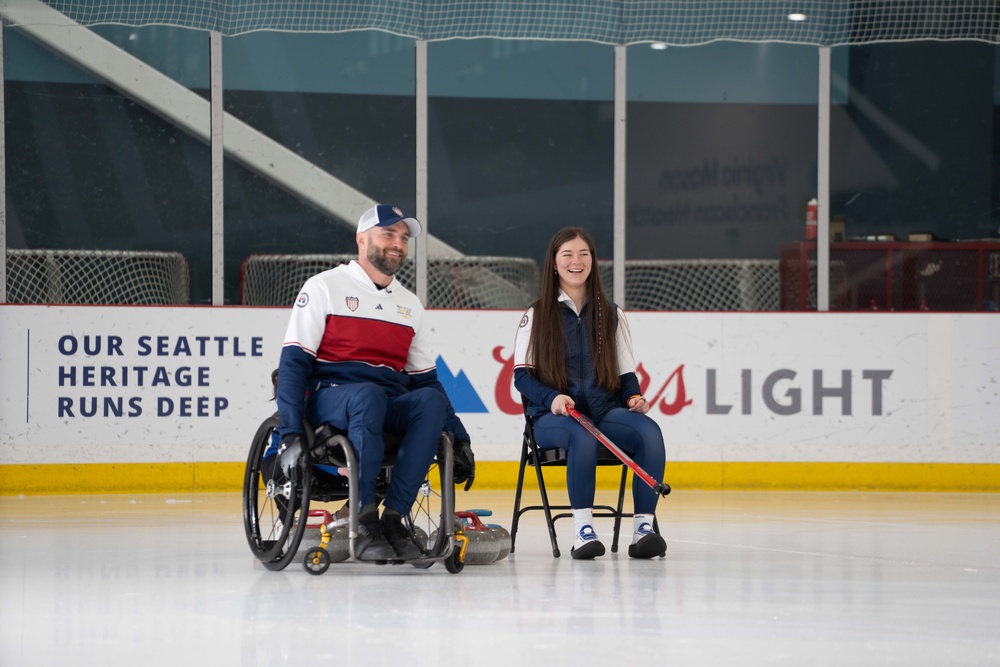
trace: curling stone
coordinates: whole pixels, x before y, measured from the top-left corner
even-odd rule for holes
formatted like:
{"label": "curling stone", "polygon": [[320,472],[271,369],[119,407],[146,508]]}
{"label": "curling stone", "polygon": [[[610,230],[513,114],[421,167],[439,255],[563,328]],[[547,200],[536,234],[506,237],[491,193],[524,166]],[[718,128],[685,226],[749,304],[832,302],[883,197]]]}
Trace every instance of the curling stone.
{"label": "curling stone", "polygon": [[502,547],[499,534],[493,531],[480,520],[481,512],[489,512],[484,510],[456,511],[456,516],[465,524],[463,528],[464,533],[470,540],[469,551],[475,550],[476,556],[474,560],[470,560],[469,556],[466,557],[466,563],[479,564],[488,564],[496,561],[500,554]]}
{"label": "curling stone", "polygon": [[[468,541],[464,562],[465,565],[482,565],[494,562],[499,554],[500,545],[495,534],[489,530],[483,530],[471,529],[467,525],[462,529]],[[436,540],[437,529],[430,534],[431,544]]]}
{"label": "curling stone", "polygon": [[315,547],[319,546],[321,540],[320,529],[318,528],[307,527],[304,532],[296,553],[295,559],[298,560],[305,556],[306,552]]}
{"label": "curling stone", "polygon": [[511,548],[511,537],[509,531],[499,524],[486,524],[491,531],[495,533],[500,547],[497,561],[505,559],[509,555]]}
{"label": "curling stone", "polygon": [[465,529],[464,534],[469,540],[469,544],[465,558],[465,564],[475,565],[488,564],[497,560],[501,547],[497,535],[489,530],[481,530]]}
{"label": "curling stone", "polygon": [[341,562],[346,560],[350,557],[349,544],[349,530],[347,526],[337,526],[331,531],[331,539],[326,548],[330,555],[331,562]]}

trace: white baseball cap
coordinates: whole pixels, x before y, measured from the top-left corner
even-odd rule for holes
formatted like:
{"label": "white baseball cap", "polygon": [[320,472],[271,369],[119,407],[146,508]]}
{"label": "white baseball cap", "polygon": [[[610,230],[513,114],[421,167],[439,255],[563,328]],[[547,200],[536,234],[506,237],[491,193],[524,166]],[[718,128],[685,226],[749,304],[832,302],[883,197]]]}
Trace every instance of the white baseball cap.
{"label": "white baseball cap", "polygon": [[363,213],[359,221],[357,231],[359,233],[367,231],[377,226],[382,227],[387,227],[402,221],[406,223],[411,237],[418,237],[422,230],[420,222],[412,217],[407,217],[398,207],[391,205],[377,205]]}

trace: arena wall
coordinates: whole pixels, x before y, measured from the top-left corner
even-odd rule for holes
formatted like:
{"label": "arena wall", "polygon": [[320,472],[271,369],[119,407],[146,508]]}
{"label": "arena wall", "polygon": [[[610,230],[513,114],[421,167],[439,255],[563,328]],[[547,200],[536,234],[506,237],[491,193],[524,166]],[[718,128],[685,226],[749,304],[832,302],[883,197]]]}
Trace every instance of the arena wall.
{"label": "arena wall", "polygon": [[[743,313],[633,312],[628,314],[642,384],[667,441],[667,480],[676,488],[814,488],[1000,491],[1000,376],[1000,319],[994,314],[904,313]],[[172,491],[228,491],[241,489],[246,451],[258,424],[275,410],[269,376],[277,364],[288,313],[284,308],[137,307],[0,305],[0,494]],[[430,312],[441,379],[472,436],[478,463],[477,488],[514,488],[524,418],[512,382],[513,342],[521,311],[437,310]]]}

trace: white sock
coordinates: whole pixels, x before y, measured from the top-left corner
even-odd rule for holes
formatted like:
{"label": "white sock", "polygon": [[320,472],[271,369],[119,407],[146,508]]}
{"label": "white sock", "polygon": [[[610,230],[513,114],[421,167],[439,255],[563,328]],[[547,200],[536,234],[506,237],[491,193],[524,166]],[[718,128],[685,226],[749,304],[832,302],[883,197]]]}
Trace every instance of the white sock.
{"label": "white sock", "polygon": [[648,530],[652,533],[655,516],[652,514],[635,514],[633,518],[634,534],[633,532],[632,544],[637,543],[646,533],[640,533],[640,527],[644,524],[648,524]]}
{"label": "white sock", "polygon": [[599,540],[593,528],[592,523],[593,516],[592,508],[586,508],[584,509],[574,509],[573,512],[576,531],[574,543],[574,548],[577,549],[581,548],[586,544],[595,540]]}
{"label": "white sock", "polygon": [[587,525],[592,526],[593,520],[593,513],[592,508],[584,508],[582,509],[573,509],[572,512],[574,518],[575,532],[577,535],[583,527]]}

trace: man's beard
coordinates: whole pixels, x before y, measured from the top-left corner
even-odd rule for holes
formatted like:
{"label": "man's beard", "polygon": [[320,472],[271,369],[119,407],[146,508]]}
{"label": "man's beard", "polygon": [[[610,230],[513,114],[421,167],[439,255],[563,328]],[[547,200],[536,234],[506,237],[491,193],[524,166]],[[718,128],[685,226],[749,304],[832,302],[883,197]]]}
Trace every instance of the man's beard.
{"label": "man's beard", "polygon": [[400,270],[405,260],[405,255],[395,262],[387,257],[384,251],[374,246],[369,246],[367,254],[367,258],[370,263],[383,274],[391,276]]}

